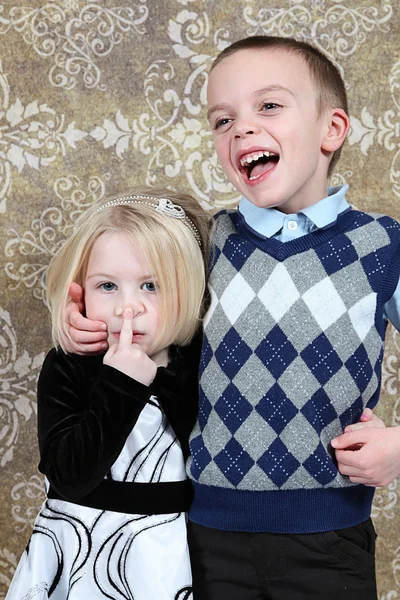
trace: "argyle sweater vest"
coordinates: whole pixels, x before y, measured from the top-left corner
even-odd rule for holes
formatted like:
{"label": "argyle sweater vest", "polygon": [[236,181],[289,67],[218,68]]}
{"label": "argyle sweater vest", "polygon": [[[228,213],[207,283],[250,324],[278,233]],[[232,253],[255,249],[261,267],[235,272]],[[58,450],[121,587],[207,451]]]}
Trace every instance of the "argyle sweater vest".
{"label": "argyle sweater vest", "polygon": [[204,324],[204,339],[200,368],[199,418],[191,437],[188,473],[194,485],[195,497],[189,516],[192,521],[212,528],[242,531],[264,531],[282,533],[312,533],[348,527],[369,518],[374,488],[353,484],[339,473],[330,440],[343,432],[347,425],[358,421],[364,407],[374,408],[379,397],[385,328],[384,306],[396,289],[400,271],[400,225],[391,218],[350,210],[341,214],[334,225],[286,243],[260,236],[249,229],[237,211],[224,211],[216,216],[215,246],[209,281],[211,302]]}

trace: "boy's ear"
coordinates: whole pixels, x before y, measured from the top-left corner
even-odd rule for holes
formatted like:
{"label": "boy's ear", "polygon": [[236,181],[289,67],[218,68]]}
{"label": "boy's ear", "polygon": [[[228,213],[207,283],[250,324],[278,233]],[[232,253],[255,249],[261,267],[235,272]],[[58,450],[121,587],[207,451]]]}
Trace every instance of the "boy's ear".
{"label": "boy's ear", "polygon": [[327,116],[327,129],[320,148],[326,152],[333,152],[339,149],[344,142],[350,126],[350,120],[347,114],[343,109],[337,108],[330,110]]}

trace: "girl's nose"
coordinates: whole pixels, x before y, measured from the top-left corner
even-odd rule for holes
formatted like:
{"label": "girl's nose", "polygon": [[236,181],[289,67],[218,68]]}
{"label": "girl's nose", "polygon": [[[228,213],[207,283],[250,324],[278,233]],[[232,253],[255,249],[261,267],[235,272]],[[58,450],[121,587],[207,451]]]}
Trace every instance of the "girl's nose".
{"label": "girl's nose", "polygon": [[143,306],[141,303],[137,302],[133,303],[134,302],[128,302],[124,304],[122,304],[117,306],[115,310],[115,315],[118,316],[122,316],[123,312],[126,308],[131,308],[133,312],[133,316],[135,317],[139,315],[143,312]]}

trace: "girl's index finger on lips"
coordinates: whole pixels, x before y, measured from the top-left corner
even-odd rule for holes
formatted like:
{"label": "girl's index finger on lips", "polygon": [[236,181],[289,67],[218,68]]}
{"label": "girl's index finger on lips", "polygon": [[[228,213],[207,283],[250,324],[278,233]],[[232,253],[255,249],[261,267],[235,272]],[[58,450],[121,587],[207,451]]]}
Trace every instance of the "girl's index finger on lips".
{"label": "girl's index finger on lips", "polygon": [[119,343],[119,347],[127,347],[132,345],[133,316],[133,311],[131,308],[127,308],[123,311],[122,320],[122,325],[120,335]]}

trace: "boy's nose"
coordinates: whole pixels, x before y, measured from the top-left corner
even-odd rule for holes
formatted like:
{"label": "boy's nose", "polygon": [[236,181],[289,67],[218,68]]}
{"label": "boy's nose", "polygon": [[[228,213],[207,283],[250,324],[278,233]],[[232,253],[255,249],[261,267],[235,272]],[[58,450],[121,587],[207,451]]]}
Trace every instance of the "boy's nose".
{"label": "boy's nose", "polygon": [[237,119],[234,125],[234,137],[237,139],[250,135],[253,135],[259,132],[259,127],[255,123],[250,121],[247,119]]}
{"label": "boy's nose", "polygon": [[[249,129],[243,133],[246,135],[251,135],[255,133],[254,130],[250,129]],[[243,134],[239,133],[236,133],[235,135],[235,139],[236,138],[240,139],[238,138],[242,137]]]}

